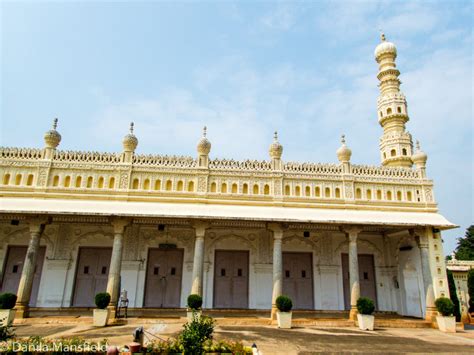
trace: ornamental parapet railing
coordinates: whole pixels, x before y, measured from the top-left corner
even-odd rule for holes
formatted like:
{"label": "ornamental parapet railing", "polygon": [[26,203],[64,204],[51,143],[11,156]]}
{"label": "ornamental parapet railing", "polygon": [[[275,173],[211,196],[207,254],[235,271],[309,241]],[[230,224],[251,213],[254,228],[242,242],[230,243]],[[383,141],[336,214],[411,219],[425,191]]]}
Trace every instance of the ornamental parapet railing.
{"label": "ornamental parapet railing", "polygon": [[198,162],[193,158],[188,156],[177,156],[155,155],[150,154],[148,155],[135,155],[133,158],[133,164],[136,165],[145,166],[168,167],[195,168]]}
{"label": "ornamental parapet railing", "polygon": [[272,169],[271,162],[267,161],[249,160],[241,161],[230,159],[214,159],[209,161],[209,168],[219,170],[234,170],[257,171],[271,171]]}
{"label": "ornamental parapet railing", "polygon": [[305,173],[326,174],[342,174],[343,170],[341,165],[332,164],[310,163],[287,162],[283,164],[283,171],[287,172],[296,173]]}
{"label": "ornamental parapet railing", "polygon": [[27,148],[18,148],[0,147],[0,158],[7,159],[30,160],[38,159],[42,159],[43,155],[43,149]]}
{"label": "ornamental parapet railing", "polygon": [[354,176],[375,177],[400,178],[417,179],[419,176],[417,171],[409,168],[395,167],[383,167],[360,165],[352,165],[352,173]]}
{"label": "ornamental parapet railing", "polygon": [[121,154],[117,153],[94,152],[78,151],[55,151],[53,159],[54,161],[69,162],[79,162],[102,163],[119,163],[120,161]]}

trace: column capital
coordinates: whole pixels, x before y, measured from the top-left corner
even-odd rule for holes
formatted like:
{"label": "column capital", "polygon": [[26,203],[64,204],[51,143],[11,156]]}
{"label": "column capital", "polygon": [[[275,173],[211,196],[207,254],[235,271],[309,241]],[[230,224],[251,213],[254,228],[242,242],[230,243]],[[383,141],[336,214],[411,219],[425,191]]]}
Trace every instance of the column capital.
{"label": "column capital", "polygon": [[344,226],[340,229],[348,235],[350,240],[354,239],[354,238],[356,239],[360,233],[361,232],[363,231],[363,227],[359,226]]}
{"label": "column capital", "polygon": [[36,216],[38,217],[34,217],[27,219],[27,224],[28,222],[30,232],[33,233],[41,233],[44,229],[47,224],[51,223],[51,217],[45,216]]}
{"label": "column capital", "polygon": [[426,248],[426,250],[429,246],[429,242],[425,232],[423,229],[410,229],[409,232],[410,236],[412,236],[417,244],[418,248],[422,249]]}
{"label": "column capital", "polygon": [[123,234],[126,226],[127,226],[131,223],[131,219],[130,218],[126,218],[114,217],[110,219],[110,222],[113,227],[115,235],[116,234]]}
{"label": "column capital", "polygon": [[201,237],[202,239],[205,235],[206,229],[208,229],[210,227],[210,223],[206,221],[198,221],[200,220],[191,222],[192,227],[194,228],[196,233],[196,237]]}
{"label": "column capital", "polygon": [[283,237],[284,226],[280,223],[268,223],[267,225],[267,229],[273,232],[273,235],[275,239],[282,239]]}

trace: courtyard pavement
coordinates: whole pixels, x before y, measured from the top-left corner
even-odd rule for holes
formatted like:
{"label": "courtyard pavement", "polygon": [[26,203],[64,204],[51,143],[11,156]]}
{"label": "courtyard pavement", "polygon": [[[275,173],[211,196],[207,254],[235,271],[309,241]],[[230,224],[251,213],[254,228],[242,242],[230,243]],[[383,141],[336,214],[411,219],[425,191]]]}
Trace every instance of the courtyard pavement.
{"label": "courtyard pavement", "polygon": [[[435,329],[419,328],[379,328],[372,332],[362,331],[355,327],[298,327],[288,330],[278,329],[274,326],[256,326],[246,325],[238,326],[222,325],[215,328],[215,339],[238,340],[249,346],[255,343],[262,354],[300,354],[323,353],[382,353],[386,354],[399,353],[437,353],[474,354],[474,327],[468,325],[465,330],[454,334],[445,334]],[[92,340],[100,340],[107,338],[110,345],[122,346],[131,342],[133,329],[141,325],[138,321],[136,324],[119,325],[102,328],[95,328],[89,324],[78,323],[60,324],[22,324],[15,326],[15,332],[18,337],[26,337],[36,335],[55,338],[77,336]],[[182,328],[182,322],[168,323],[158,321],[143,324],[148,338],[152,339],[158,337],[163,339],[176,336]]]}

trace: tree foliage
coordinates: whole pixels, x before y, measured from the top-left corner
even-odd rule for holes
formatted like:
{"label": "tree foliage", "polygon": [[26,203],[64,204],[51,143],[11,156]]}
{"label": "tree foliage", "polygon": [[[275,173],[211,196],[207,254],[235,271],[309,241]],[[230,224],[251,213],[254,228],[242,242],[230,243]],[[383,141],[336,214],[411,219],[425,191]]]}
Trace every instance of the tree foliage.
{"label": "tree foliage", "polygon": [[457,260],[474,260],[474,225],[469,226],[467,229],[464,237],[458,239],[458,243],[455,251],[455,255]]}

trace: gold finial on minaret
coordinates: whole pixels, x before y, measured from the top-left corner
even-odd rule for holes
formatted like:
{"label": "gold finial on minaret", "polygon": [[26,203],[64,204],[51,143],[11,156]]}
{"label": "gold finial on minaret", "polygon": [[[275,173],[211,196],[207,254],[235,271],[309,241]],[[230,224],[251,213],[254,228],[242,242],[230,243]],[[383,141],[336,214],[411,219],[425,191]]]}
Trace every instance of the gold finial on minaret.
{"label": "gold finial on minaret", "polygon": [[271,158],[274,159],[280,160],[282,155],[283,150],[283,146],[279,143],[278,138],[278,133],[276,130],[274,133],[274,140],[271,144],[269,148],[269,153]]}
{"label": "gold finial on minaret", "polygon": [[352,152],[346,145],[345,136],[343,133],[341,136],[341,146],[336,152],[338,159],[341,163],[348,163],[350,160],[352,153]]}
{"label": "gold finial on minaret", "polygon": [[203,137],[207,137],[207,128],[205,125],[203,128]]}
{"label": "gold finial on minaret", "polygon": [[134,152],[138,144],[138,140],[136,136],[134,134],[134,122],[131,122],[129,128],[129,134],[126,135],[122,141],[123,147],[124,152],[130,153]]}
{"label": "gold finial on minaret", "polygon": [[54,118],[53,122],[52,129],[46,132],[44,138],[45,143],[45,147],[49,149],[56,149],[56,148],[59,144],[61,140],[61,136],[58,131],[57,133],[58,118]]}
{"label": "gold finial on minaret", "polygon": [[207,138],[207,127],[205,126],[204,125],[202,133],[202,137],[199,141],[197,145],[197,147],[198,155],[202,156],[203,155],[209,155],[211,148],[211,143]]}
{"label": "gold finial on minaret", "polygon": [[382,42],[386,41],[386,38],[384,32],[380,29],[379,28],[380,34],[380,38]]}

